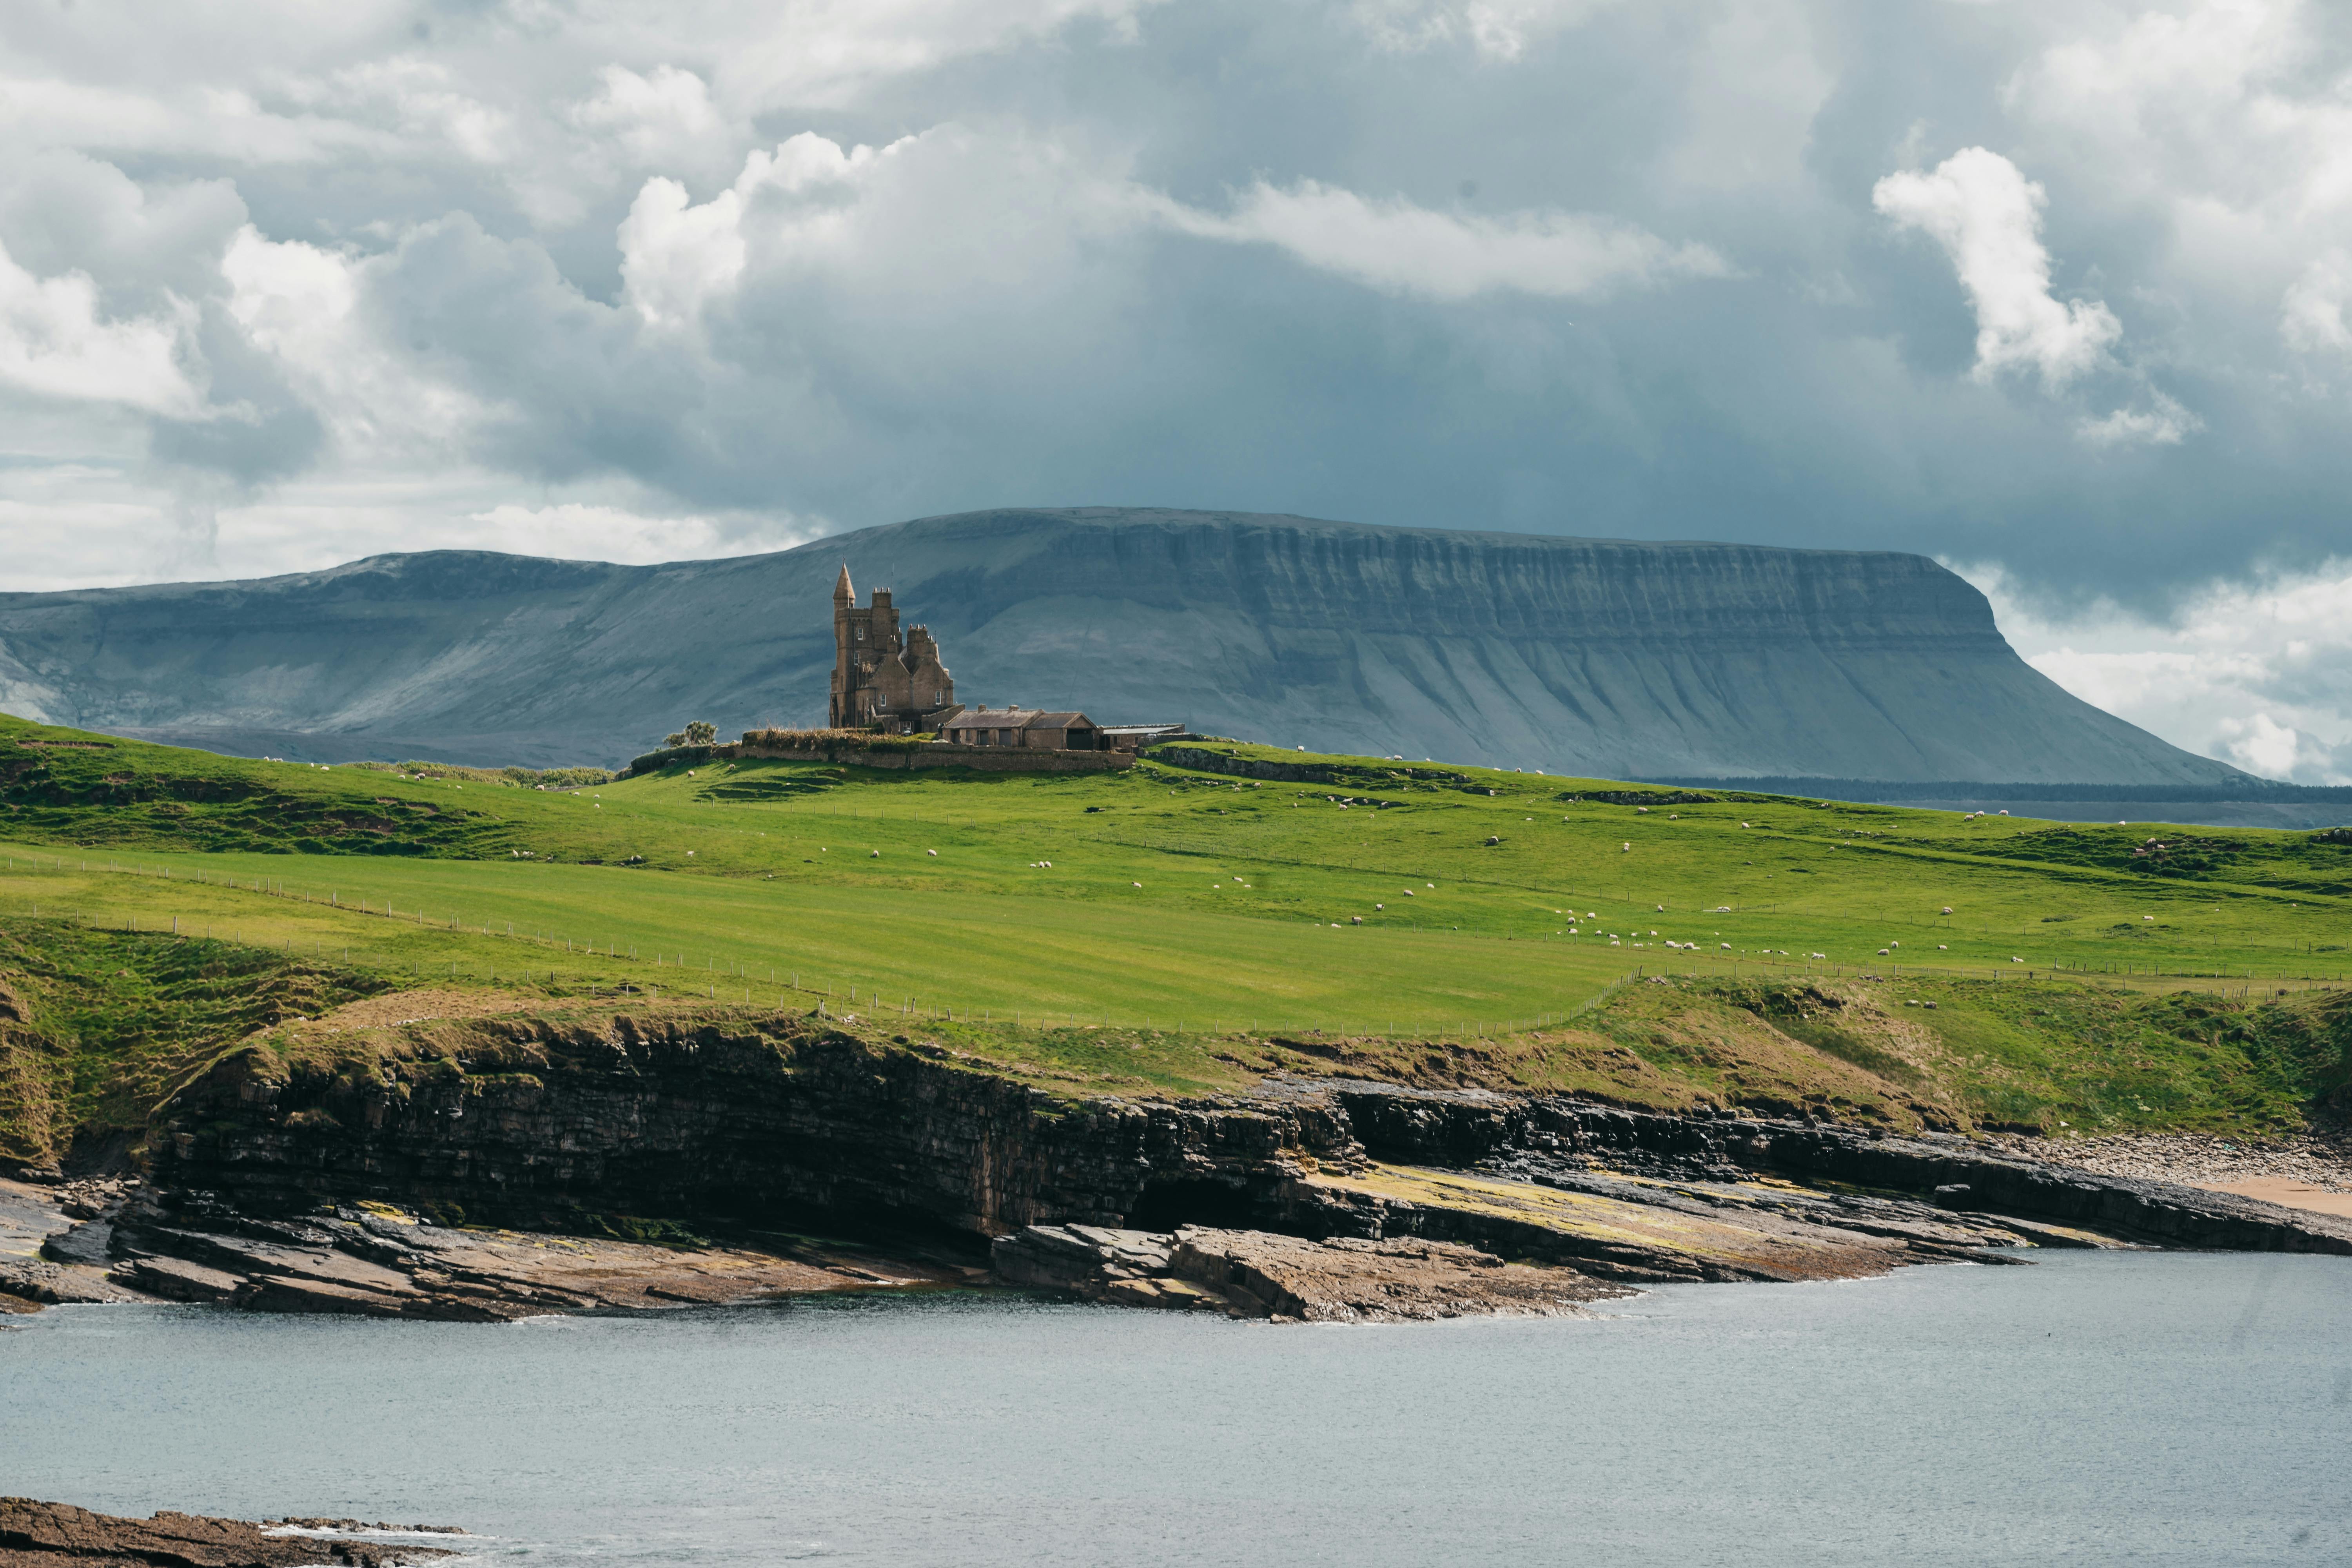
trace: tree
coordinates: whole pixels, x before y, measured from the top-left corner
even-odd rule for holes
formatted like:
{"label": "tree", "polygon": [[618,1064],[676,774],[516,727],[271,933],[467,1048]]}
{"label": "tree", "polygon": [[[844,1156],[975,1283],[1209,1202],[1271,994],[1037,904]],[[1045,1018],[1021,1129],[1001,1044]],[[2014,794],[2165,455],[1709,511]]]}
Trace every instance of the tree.
{"label": "tree", "polygon": [[688,722],[683,731],[671,733],[665,738],[665,745],[670,748],[688,746],[707,746],[715,743],[717,732],[714,725],[707,721],[697,721]]}

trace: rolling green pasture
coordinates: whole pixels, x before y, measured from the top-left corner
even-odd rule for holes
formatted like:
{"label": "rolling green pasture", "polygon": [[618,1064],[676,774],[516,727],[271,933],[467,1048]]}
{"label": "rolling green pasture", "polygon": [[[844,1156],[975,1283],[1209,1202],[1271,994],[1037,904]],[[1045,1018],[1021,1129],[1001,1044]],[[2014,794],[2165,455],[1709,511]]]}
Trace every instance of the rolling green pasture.
{"label": "rolling green pasture", "polygon": [[677,986],[802,987],[990,1015],[1104,1015],[1126,1022],[1454,1030],[1566,1013],[1626,973],[2081,973],[2214,986],[2336,977],[2352,971],[2352,845],[2308,833],[2067,825],[1755,795],[1696,802],[1622,784],[1219,746],[1234,761],[1318,770],[1313,782],[1244,779],[1147,763],[1125,773],[1061,775],[877,771],[799,762],[722,762],[572,790],[226,758],[0,720],[1,909],[44,908],[96,922],[171,920],[273,942],[399,954],[399,962]]}
{"label": "rolling green pasture", "polygon": [[619,986],[684,1006],[769,1008],[812,1000],[887,1031],[904,1018],[1055,1085],[1232,1089],[1261,1072],[1347,1070],[1418,1081],[1578,1089],[1639,1104],[1751,1103],[1945,1126],[2282,1128],[2345,1083],[2352,997],[2330,988],[2352,968],[2352,845],[2331,834],[2075,825],[1645,786],[1222,745],[1202,747],[1217,767],[1311,774],[1254,778],[1149,762],[1126,773],[1056,775],[860,770],[815,762],[722,761],[574,788],[550,775],[309,766],[226,758],[0,719],[0,936],[43,1030],[110,1045],[79,1064],[13,1068],[53,1129],[132,1119],[165,1079],[257,1018],[310,1016],[337,997],[431,981],[503,987],[553,1005]]}

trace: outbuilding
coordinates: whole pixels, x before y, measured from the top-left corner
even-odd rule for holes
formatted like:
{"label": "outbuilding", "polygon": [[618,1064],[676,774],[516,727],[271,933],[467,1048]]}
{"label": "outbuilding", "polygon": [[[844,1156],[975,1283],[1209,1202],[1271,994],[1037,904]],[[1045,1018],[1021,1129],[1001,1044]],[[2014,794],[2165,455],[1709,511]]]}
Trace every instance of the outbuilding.
{"label": "outbuilding", "polygon": [[1081,712],[1024,710],[1012,706],[998,710],[983,707],[966,710],[947,721],[939,731],[942,742],[976,746],[1012,746],[1054,750],[1093,751],[1104,749],[1103,730]]}

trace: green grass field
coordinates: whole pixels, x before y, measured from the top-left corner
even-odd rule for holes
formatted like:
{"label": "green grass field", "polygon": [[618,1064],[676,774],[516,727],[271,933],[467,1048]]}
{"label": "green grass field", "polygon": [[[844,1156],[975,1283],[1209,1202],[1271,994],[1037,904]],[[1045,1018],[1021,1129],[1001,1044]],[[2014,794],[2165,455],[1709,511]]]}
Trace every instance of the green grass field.
{"label": "green grass field", "polygon": [[[1749,795],[1710,797],[1598,781],[1213,745],[1218,766],[1305,769],[1312,779],[1245,778],[1146,762],[1129,773],[1062,775],[857,770],[813,762],[727,761],[572,789],[496,777],[242,761],[0,719],[0,911],[121,933],[175,933],[407,984],[432,978],[566,992],[624,985],[666,998],[760,1006],[820,994],[839,1012],[1026,1030],[1114,1026],[1147,1038],[1297,1034],[1470,1041],[1579,1023],[1622,1057],[1502,1054],[1490,1078],[1570,1084],[1631,1057],[1672,1082],[1617,1084],[1622,1099],[1789,1091],[1955,1108],[2022,1124],[2274,1123],[2332,1080],[2328,1045],[2194,1068],[2224,1031],[2160,1014],[2164,993],[2198,992],[2241,1009],[2352,972],[2352,835],[2072,825]],[[1618,981],[1663,974],[1699,976],[1756,1017],[1804,982],[1877,984],[1935,998],[1936,1067],[1896,1069],[1885,1046],[1822,1035],[1809,1066],[1760,1050],[1747,1075],[1718,1061],[1731,1036],[1645,1023],[1637,988],[1591,1007]],[[1191,1066],[1152,1047],[1154,1081],[1210,1086],[1280,1062],[1204,1045]],[[2126,1074],[2085,1043],[2154,1005],[2137,1028],[2154,1065]],[[2021,1000],[2031,994],[2098,997],[2098,1024]],[[1363,1065],[1411,1077],[1423,1066],[1372,1055]]]}
{"label": "green grass field", "polygon": [[0,720],[2,837],[16,864],[0,900],[86,917],[186,920],[284,940],[406,951],[422,939],[373,916],[239,894],[257,885],[456,927],[469,939],[426,944],[447,962],[588,973],[580,949],[638,953],[637,966],[784,978],[962,1009],[1428,1028],[1560,1012],[1634,969],[1715,973],[1736,963],[1786,971],[2074,972],[2221,982],[2337,977],[2352,970],[2352,845],[2315,834],[2079,826],[1765,797],[1689,802],[1625,785],[1473,769],[1408,768],[1232,746],[1233,756],[1332,769],[1347,784],[1237,780],[1148,764],[1122,774],[1044,775],[874,772],[784,761],[721,763],[564,792],[223,758]]}

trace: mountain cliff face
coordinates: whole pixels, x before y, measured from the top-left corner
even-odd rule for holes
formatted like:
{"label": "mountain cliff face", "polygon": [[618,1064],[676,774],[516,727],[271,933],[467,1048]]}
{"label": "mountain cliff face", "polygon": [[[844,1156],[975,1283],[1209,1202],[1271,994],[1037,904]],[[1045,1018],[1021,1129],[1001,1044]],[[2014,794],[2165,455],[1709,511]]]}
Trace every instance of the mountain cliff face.
{"label": "mountain cliff face", "polygon": [[30,718],[216,748],[326,760],[393,755],[542,764],[620,761],[695,716],[721,728],[823,722],[831,657],[830,588],[845,561],[863,594],[879,585],[939,637],[962,701],[1083,709],[1101,721],[1166,721],[1272,743],[1622,777],[1799,775],[1855,779],[2219,784],[2239,776],[2072,698],[2014,655],[1974,588],[1921,556],[1386,528],[1250,514],[1076,508],[978,512],[879,527],[772,555],[635,567],[456,552],[377,557],[325,572],[256,581],[0,596],[0,708]]}

